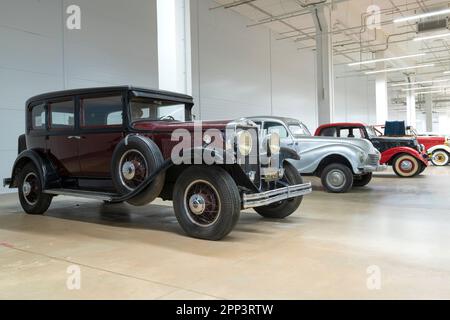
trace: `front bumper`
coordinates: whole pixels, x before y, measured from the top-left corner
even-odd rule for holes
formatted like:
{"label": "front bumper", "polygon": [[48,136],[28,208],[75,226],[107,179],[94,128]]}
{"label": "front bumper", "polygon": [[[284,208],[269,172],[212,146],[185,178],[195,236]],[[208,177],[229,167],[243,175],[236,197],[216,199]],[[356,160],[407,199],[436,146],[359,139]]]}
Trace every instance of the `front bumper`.
{"label": "front bumper", "polygon": [[367,165],[360,169],[363,173],[367,173],[380,172],[387,170],[387,165],[383,165],[373,166]]}
{"label": "front bumper", "polygon": [[302,196],[312,193],[312,183],[304,183],[306,184],[301,184],[268,191],[260,193],[252,194],[243,194],[243,208],[246,209],[258,207],[265,206],[278,202],[285,200]]}

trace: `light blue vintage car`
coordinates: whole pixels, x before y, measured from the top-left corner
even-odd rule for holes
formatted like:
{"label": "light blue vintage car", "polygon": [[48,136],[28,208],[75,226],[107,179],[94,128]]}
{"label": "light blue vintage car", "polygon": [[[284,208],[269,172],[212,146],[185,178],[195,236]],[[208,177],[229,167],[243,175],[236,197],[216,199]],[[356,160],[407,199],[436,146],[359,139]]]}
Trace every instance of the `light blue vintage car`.
{"label": "light blue vintage car", "polygon": [[296,151],[300,156],[297,167],[302,175],[310,175],[320,177],[324,187],[328,192],[335,193],[344,193],[349,191],[353,186],[358,187],[366,186],[372,179],[372,173],[376,171],[383,171],[387,167],[380,165],[381,154],[374,147],[371,142],[363,139],[351,138],[314,137],[303,123],[296,119],[280,117],[250,117],[249,119],[256,123],[261,129],[262,136],[276,132],[280,137],[282,147],[288,148]]}

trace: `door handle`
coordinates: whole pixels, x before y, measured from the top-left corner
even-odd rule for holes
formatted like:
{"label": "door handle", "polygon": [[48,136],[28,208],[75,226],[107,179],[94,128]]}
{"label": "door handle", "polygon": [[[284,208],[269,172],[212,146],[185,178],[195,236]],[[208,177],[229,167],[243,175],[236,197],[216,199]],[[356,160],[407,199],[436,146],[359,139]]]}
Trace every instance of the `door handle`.
{"label": "door handle", "polygon": [[69,136],[68,139],[71,140],[75,140],[73,139],[77,140],[81,140],[82,139],[81,136]]}

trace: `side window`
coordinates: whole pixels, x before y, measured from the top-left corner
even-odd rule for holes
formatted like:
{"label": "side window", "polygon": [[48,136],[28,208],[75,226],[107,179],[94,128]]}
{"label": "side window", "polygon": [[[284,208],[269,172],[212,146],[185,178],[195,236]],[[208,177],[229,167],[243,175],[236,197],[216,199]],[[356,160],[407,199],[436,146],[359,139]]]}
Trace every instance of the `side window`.
{"label": "side window", "polygon": [[81,99],[82,128],[101,128],[117,126],[122,126],[123,122],[123,107],[122,96],[107,96],[109,97],[91,98],[85,98]]}
{"label": "side window", "polygon": [[337,137],[337,135],[336,128],[332,127],[328,128],[326,128],[322,130],[320,134],[321,136],[330,137]]}
{"label": "side window", "polygon": [[285,139],[283,138],[288,138],[289,136],[287,129],[282,125],[278,123],[276,123],[266,122],[264,125],[264,132],[268,134],[274,133],[278,133],[280,137],[280,138]]}
{"label": "side window", "polygon": [[363,138],[361,133],[361,129],[357,128],[347,128],[345,129],[341,129],[340,132],[340,137],[345,138]]}
{"label": "side window", "polygon": [[45,104],[41,104],[33,107],[32,106],[31,117],[31,128],[34,130],[45,130],[46,128],[46,117]]}
{"label": "side window", "polygon": [[71,101],[55,102],[49,104],[50,119],[50,125],[51,129],[64,130],[69,130],[74,128],[75,124],[75,115],[74,100],[69,100]]}

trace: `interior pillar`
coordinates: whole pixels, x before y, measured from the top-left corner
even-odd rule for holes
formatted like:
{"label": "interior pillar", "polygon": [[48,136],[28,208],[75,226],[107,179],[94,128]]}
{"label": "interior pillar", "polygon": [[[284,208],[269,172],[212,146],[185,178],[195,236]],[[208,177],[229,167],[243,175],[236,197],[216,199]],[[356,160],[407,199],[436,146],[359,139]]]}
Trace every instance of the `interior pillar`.
{"label": "interior pillar", "polygon": [[[380,125],[384,124],[388,119],[388,100],[387,81],[387,77],[386,73],[379,73],[376,77],[376,114],[377,124]],[[376,65],[377,70],[385,69],[385,62],[378,62]],[[376,59],[384,59],[384,52],[376,52]]]}
{"label": "interior pillar", "polygon": [[318,119],[319,125],[325,124],[333,122],[334,114],[334,83],[333,60],[333,53],[332,38],[329,26],[325,16],[324,6],[312,8],[312,14],[316,29],[316,60],[317,82],[318,112]]}
{"label": "interior pillar", "polygon": [[425,97],[425,102],[426,122],[426,131],[429,132],[433,132],[433,109],[432,111],[433,104],[432,106],[433,96],[430,94],[426,94]]}
{"label": "interior pillar", "polygon": [[406,121],[408,126],[416,127],[416,95],[414,91],[409,91],[407,95],[407,117]]}

